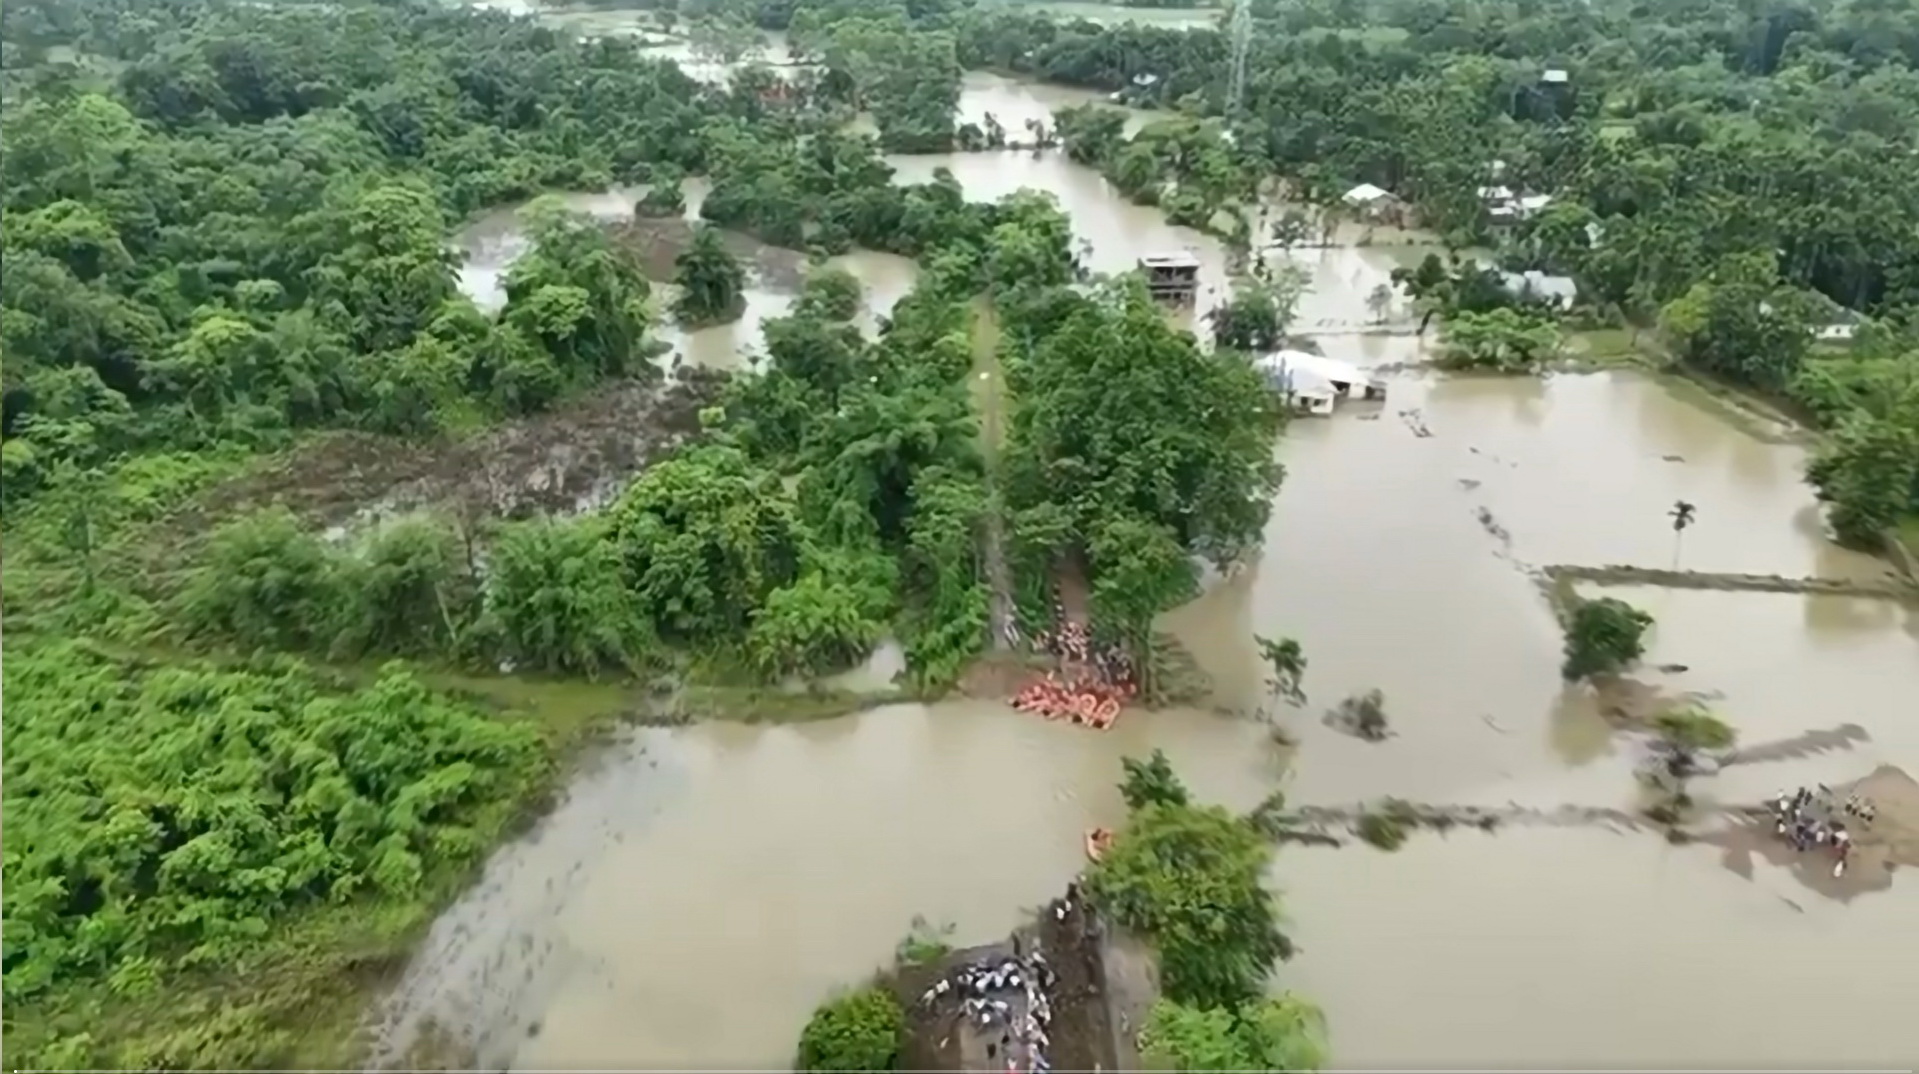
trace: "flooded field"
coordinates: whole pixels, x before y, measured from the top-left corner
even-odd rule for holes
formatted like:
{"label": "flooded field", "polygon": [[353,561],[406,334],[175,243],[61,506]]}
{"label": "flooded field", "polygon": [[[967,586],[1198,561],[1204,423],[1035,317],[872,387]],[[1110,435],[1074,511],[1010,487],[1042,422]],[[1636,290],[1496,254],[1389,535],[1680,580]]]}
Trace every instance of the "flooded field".
{"label": "flooded field", "polygon": [[886,963],[918,913],[968,939],[1005,933],[1028,908],[1056,895],[1081,865],[1086,826],[1117,823],[1125,813],[1115,787],[1122,757],[1163,745],[1189,777],[1243,808],[1256,802],[1280,772],[1280,759],[1252,724],[1175,710],[1130,719],[1106,735],[1042,721],[987,703],[952,703],[935,708],[905,704],[819,724],[765,728],[707,725],[676,731],[639,731],[577,782],[570,797],[528,841],[502,852],[472,897],[443,921],[406,990],[390,1040],[403,1042],[423,1017],[482,1041],[480,1063],[544,1069],[727,1065],[743,1069],[784,1069],[804,1021],[821,997]]}
{"label": "flooded field", "polygon": [[[1119,758],[1163,747],[1199,795],[1243,808],[1282,784],[1295,801],[1340,803],[1387,794],[1436,803],[1631,806],[1634,745],[1611,731],[1586,693],[1561,684],[1559,629],[1528,568],[1567,563],[1864,579],[1887,569],[1825,541],[1797,448],[1761,442],[1652,378],[1613,372],[1526,380],[1449,377],[1394,373],[1386,403],[1294,423],[1281,449],[1288,473],[1258,564],[1166,618],[1215,680],[1219,705],[1247,706],[1260,687],[1253,634],[1301,639],[1310,704],[1286,717],[1302,748],[1283,752],[1254,724],[1190,709],[1128,715],[1106,735],[1050,724],[978,701],[889,708],[792,728],[721,725],[638,731],[594,763],[536,835],[501,852],[480,887],[442,922],[386,1016],[387,1058],[412,1046],[428,1023],[479,1050],[481,1063],[540,1068],[682,1065],[784,1066],[806,1016],[825,995],[885,961],[915,915],[955,924],[961,945],[995,938],[1082,866],[1082,830],[1119,819]],[[1337,1066],[1891,1064],[1911,1061],[1910,996],[1919,993],[1919,960],[1901,937],[1919,934],[1919,888],[1906,881],[1843,905],[1804,888],[1790,870],[1760,861],[1742,876],[1717,848],[1583,829],[1415,837],[1402,851],[1287,849],[1274,875],[1303,952],[1281,977],[1327,1007]],[[1647,664],[1685,664],[1660,684],[1709,693],[1750,743],[1856,722],[1872,736],[1854,750],[1734,768],[1698,788],[1704,797],[1750,802],[1784,785],[1854,778],[1885,762],[1919,771],[1919,616],[1891,601],[1705,591],[1613,590],[1659,617]],[[1185,248],[1203,256],[1206,288],[1226,283],[1218,243],[1117,198],[1098,176],[1055,155],[1005,154],[895,159],[905,181],[947,166],[978,199],[1030,185],[1058,194],[1101,271],[1125,271],[1140,255]],[[1424,252],[1384,246],[1292,251],[1315,279],[1299,327],[1365,318],[1365,297],[1393,266]],[[747,321],[674,339],[688,361],[725,366],[790,299],[763,269]],[[1319,715],[1344,695],[1381,688],[1396,738],[1370,746],[1323,727]],[[467,232],[468,286],[482,296],[514,252],[510,215]],[[1417,339],[1327,330],[1326,352],[1374,366],[1416,360]],[[910,265],[862,254],[848,260],[881,310],[911,283]],[[962,109],[1014,117],[1042,92],[973,80]],[[1676,543],[1665,513],[1678,498],[1697,504],[1699,522]],[[594,203],[622,213],[630,191]]]}

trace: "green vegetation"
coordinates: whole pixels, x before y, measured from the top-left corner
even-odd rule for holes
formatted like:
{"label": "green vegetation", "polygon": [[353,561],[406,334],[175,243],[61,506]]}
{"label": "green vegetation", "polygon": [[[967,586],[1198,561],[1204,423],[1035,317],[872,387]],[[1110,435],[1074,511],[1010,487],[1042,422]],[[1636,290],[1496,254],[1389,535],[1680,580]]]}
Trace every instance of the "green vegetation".
{"label": "green vegetation", "polygon": [[1653,625],[1652,615],[1616,598],[1601,597],[1577,602],[1570,610],[1566,627],[1565,656],[1562,672],[1567,680],[1577,680],[1618,672],[1638,660],[1644,651],[1644,635]]}
{"label": "green vegetation", "polygon": [[1012,513],[1015,563],[1024,575],[1046,577],[1063,559],[1085,565],[1095,627],[1143,656],[1150,651],[1153,618],[1197,591],[1196,555],[1224,567],[1260,541],[1282,473],[1272,454],[1284,415],[1244,353],[1202,350],[1190,334],[1173,329],[1137,283],[1114,283],[1084,294],[1061,291],[1002,303],[1002,352],[1009,385],[1016,401],[1003,463],[1005,496]]}
{"label": "green vegetation", "polygon": [[1128,759],[1122,789],[1131,810],[1128,825],[1088,875],[1088,887],[1098,906],[1119,924],[1151,942],[1159,955],[1164,996],[1153,1012],[1141,1042],[1156,1059],[1182,1070],[1316,1069],[1326,1058],[1324,1020],[1316,1008],[1294,997],[1268,999],[1264,989],[1275,965],[1292,954],[1292,944],[1280,930],[1277,905],[1263,881],[1273,856],[1272,844],[1254,823],[1218,808],[1194,805],[1162,754],[1156,753],[1147,763]]}
{"label": "green vegetation", "polygon": [[1653,720],[1654,731],[1673,749],[1689,753],[1705,750],[1720,750],[1732,748],[1737,738],[1733,728],[1710,712],[1699,708],[1683,708],[1662,713]]}
{"label": "green vegetation", "polygon": [[340,1010],[342,977],[359,963],[393,957],[541,785],[548,768],[546,744],[530,724],[504,722],[432,694],[405,671],[390,668],[366,689],[338,693],[290,662],[251,672],[220,671],[206,665],[150,666],[111,657],[81,644],[15,638],[8,645],[6,997],[9,1053],[40,1065],[191,1068],[251,1066],[262,1056],[299,1054],[339,1060],[352,1005]]}
{"label": "green vegetation", "polygon": [[916,915],[908,933],[895,948],[895,963],[902,967],[934,964],[953,951],[950,940],[956,928],[951,922],[936,927],[922,916]]}
{"label": "green vegetation", "polygon": [[1309,1071],[1319,1069],[1327,1060],[1324,1015],[1313,1005],[1292,995],[1263,1000],[1242,1011],[1196,1008],[1162,999],[1155,1004],[1140,1035],[1142,1050],[1156,1068],[1178,1071]]}
{"label": "green vegetation", "polygon": [[1558,354],[1560,346],[1558,329],[1550,318],[1522,313],[1510,308],[1501,308],[1484,313],[1461,312],[1447,320],[1445,327],[1445,345],[1440,364],[1451,369],[1517,372],[1534,370]]}
{"label": "green vegetation", "polygon": [[801,1034],[796,1069],[802,1071],[886,1071],[896,1067],[906,1016],[891,993],[876,984],[835,998],[816,1010]]}
{"label": "green vegetation", "polygon": [[676,259],[675,283],[681,290],[675,304],[675,311],[683,325],[693,327],[737,319],[744,310],[745,270],[725,247],[719,230],[703,224],[695,229],[692,242]]}

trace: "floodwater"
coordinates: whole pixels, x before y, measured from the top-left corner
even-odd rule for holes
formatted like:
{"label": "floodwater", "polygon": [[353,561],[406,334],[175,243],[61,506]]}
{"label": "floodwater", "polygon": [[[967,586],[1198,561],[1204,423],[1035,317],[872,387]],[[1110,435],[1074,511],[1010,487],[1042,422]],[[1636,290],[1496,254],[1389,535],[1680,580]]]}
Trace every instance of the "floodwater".
{"label": "floodwater", "polygon": [[[596,761],[533,837],[503,849],[476,890],[442,921],[386,1014],[383,1042],[404,1050],[428,1022],[480,1048],[480,1063],[518,1067],[783,1066],[812,1007],[885,961],[916,915],[954,926],[958,945],[993,939],[1081,867],[1084,828],[1118,821],[1120,758],[1164,747],[1198,795],[1242,809],[1282,785],[1296,802],[1340,803],[1387,794],[1434,803],[1627,806],[1635,801],[1633,743],[1611,733],[1585,692],[1561,684],[1559,631],[1528,569],[1551,564],[1624,564],[1705,571],[1869,577],[1885,569],[1824,540],[1797,448],[1761,442],[1652,378],[1619,373],[1528,379],[1456,378],[1390,372],[1388,400],[1293,424],[1281,451],[1289,473],[1258,561],[1166,619],[1215,679],[1218,705],[1246,708],[1261,692],[1253,635],[1298,637],[1307,655],[1310,704],[1283,717],[1302,748],[1282,752],[1255,723],[1191,709],[1128,715],[1106,735],[1061,727],[982,702],[900,705],[802,727],[715,725],[636,731]],[[1327,1008],[1338,1066],[1895,1064],[1911,1060],[1910,997],[1919,994],[1919,891],[1909,881],[1842,906],[1800,886],[1789,871],[1760,862],[1749,877],[1730,871],[1716,848],[1594,830],[1531,829],[1415,838],[1400,851],[1289,849],[1273,875],[1303,952],[1279,977]],[[1891,602],[1786,595],[1614,589],[1659,617],[1647,664],[1686,664],[1661,685],[1706,692],[1750,744],[1855,722],[1873,736],[1855,751],[1733,769],[1698,788],[1703,796],[1750,802],[1785,784],[1851,779],[1884,762],[1919,768],[1919,618]],[[1202,256],[1206,287],[1226,282],[1218,243],[1117,198],[1099,177],[1056,156],[1006,153],[894,160],[908,181],[945,166],[979,199],[1029,185],[1058,194],[1101,271],[1124,271],[1142,254],[1189,248]],[[1423,250],[1340,247],[1288,252],[1315,280],[1300,321],[1331,355],[1379,367],[1417,358],[1418,340],[1347,330],[1384,274]],[[1397,737],[1369,746],[1322,726],[1320,714],[1342,696],[1378,687]],[[695,360],[719,364],[753,332],[747,321],[722,342],[679,341]],[[1020,102],[972,79],[965,109],[1017,116]],[[1676,543],[1664,512],[1679,498],[1698,505],[1698,523]],[[499,269],[511,240],[472,233],[465,247]]]}
{"label": "floodwater", "polygon": [[[664,361],[727,369],[745,367],[761,344],[763,321],[788,314],[796,301],[805,258],[795,252],[759,247],[745,265],[748,275],[743,313],[737,320],[689,331],[680,327],[658,301],[655,335],[671,348]],[[506,301],[504,282],[509,267],[529,246],[521,205],[498,208],[475,219],[457,233],[454,243],[464,257],[458,276],[461,290],[488,312],[498,310]],[[870,332],[912,286],[918,271],[911,260],[895,255],[864,250],[829,259],[828,264],[845,269],[862,283],[863,300],[858,322]],[[646,192],[643,187],[619,187],[605,192],[547,194],[573,210],[608,222],[630,219],[634,203]],[[683,184],[687,220],[696,221],[708,187],[702,180],[690,179]],[[656,280],[656,296],[665,288]]]}

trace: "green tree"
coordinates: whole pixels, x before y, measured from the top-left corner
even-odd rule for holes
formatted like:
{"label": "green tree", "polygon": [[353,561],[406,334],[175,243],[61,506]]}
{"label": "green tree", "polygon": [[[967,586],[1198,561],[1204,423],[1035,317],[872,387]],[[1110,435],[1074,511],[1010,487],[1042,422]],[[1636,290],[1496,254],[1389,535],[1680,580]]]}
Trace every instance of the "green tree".
{"label": "green tree", "polygon": [[678,168],[670,163],[663,163],[653,167],[648,190],[635,205],[634,211],[636,216],[647,217],[677,217],[685,212],[685,201],[682,186],[684,176]]}
{"label": "green tree", "polygon": [[1177,1071],[1310,1071],[1320,1069],[1328,1055],[1324,1014],[1307,1000],[1288,994],[1281,997],[1263,1000],[1242,1009],[1197,1008],[1162,999],[1156,1002],[1139,1037],[1143,1051],[1159,1068]]}
{"label": "green tree", "polygon": [[1856,547],[1878,548],[1887,532],[1903,518],[1919,509],[1919,428],[1861,413],[1849,416],[1807,468],[1807,476],[1828,508],[1828,519],[1840,541]]}
{"label": "green tree", "polygon": [[1445,323],[1445,363],[1455,368],[1521,371],[1534,369],[1557,354],[1561,339],[1556,327],[1548,318],[1526,315],[1509,307],[1483,313],[1459,312]]}
{"label": "green tree", "polygon": [[453,529],[434,518],[410,518],[386,526],[371,537],[361,555],[342,564],[343,640],[352,650],[400,655],[446,654],[458,651],[477,609],[478,587]]}
{"label": "green tree", "polygon": [[[1143,562],[1129,548],[1175,571],[1160,542],[1167,534],[1177,550],[1223,564],[1234,561],[1260,539],[1281,474],[1272,454],[1283,416],[1260,375],[1242,355],[1201,353],[1190,335],[1171,328],[1143,290],[1131,287],[1075,303],[1052,322],[1006,323],[1003,336],[1012,349],[1008,380],[1017,398],[1004,465],[1009,503],[1016,513],[1051,504],[1064,511],[1066,551],[1090,551],[1103,531],[1114,567]],[[1143,595],[1125,598],[1129,628],[1138,629],[1146,606],[1182,591],[1186,584],[1169,575]]]}
{"label": "green tree", "polygon": [[1268,668],[1267,686],[1274,700],[1284,697],[1296,705],[1304,705],[1307,699],[1301,684],[1308,663],[1298,640],[1287,638],[1273,640],[1255,634],[1255,641],[1262,661]]}
{"label": "green tree", "polygon": [[1294,318],[1299,300],[1309,286],[1309,279],[1302,269],[1290,262],[1283,262],[1262,277],[1240,281],[1235,286],[1231,299],[1208,314],[1217,347],[1252,352],[1269,352],[1279,349]]}
{"label": "green tree", "polygon": [[691,325],[708,324],[736,319],[744,311],[745,271],[739,262],[725,247],[721,233],[711,226],[701,225],[695,229],[691,244],[676,257],[675,283],[681,290],[674,308],[682,322]]}
{"label": "green tree", "polygon": [[1639,659],[1644,651],[1643,637],[1653,624],[1653,618],[1647,613],[1615,598],[1597,598],[1579,601],[1571,611],[1566,630],[1563,675],[1568,680],[1586,679],[1596,675],[1615,673]]}
{"label": "green tree", "polygon": [[1773,259],[1762,254],[1729,258],[1714,269],[1709,278],[1696,283],[1661,312],[1661,326],[1673,341],[1681,358],[1705,371],[1742,384],[1774,391],[1783,389],[1798,374],[1810,341],[1807,298],[1795,289],[1779,285]]}
{"label": "green tree", "polygon": [[905,1029],[905,1014],[889,992],[877,986],[871,986],[833,998],[816,1010],[801,1033],[796,1069],[803,1071],[887,1071],[896,1067],[901,1038]]}
{"label": "green tree", "polygon": [[503,658],[536,670],[594,675],[609,669],[634,669],[649,655],[649,614],[622,579],[617,551],[598,521],[533,520],[505,527],[491,546],[485,598],[486,628]]}
{"label": "green tree", "polygon": [[1096,901],[1122,925],[1150,939],[1159,951],[1166,996],[1173,1001],[1200,1007],[1236,1007],[1258,1001],[1275,962],[1291,955],[1291,944],[1279,929],[1277,909],[1262,880],[1273,855],[1271,847],[1256,829],[1220,808],[1150,802],[1135,812],[1111,849],[1092,869],[1087,880]]}
{"label": "green tree", "polygon": [[328,649],[338,633],[344,600],[339,563],[320,540],[284,509],[269,509],[232,521],[214,534],[203,563],[194,571],[183,594],[181,614],[189,628],[232,644],[290,651]]}
{"label": "green tree", "polygon": [[649,468],[638,477],[610,510],[611,536],[625,584],[633,590],[663,636],[676,640],[710,642],[742,635],[773,591],[791,583],[799,570],[801,537],[795,507],[777,474],[758,468],[738,448],[716,444],[698,447]]}
{"label": "green tree", "polygon": [[795,309],[796,315],[816,317],[832,321],[850,321],[857,313],[860,305],[862,288],[858,279],[845,269],[829,266],[818,266],[809,271],[803,284],[800,297]]}
{"label": "green tree", "polygon": [[1151,804],[1174,806],[1187,806],[1190,796],[1161,749],[1155,749],[1149,759],[1143,762],[1131,757],[1123,758],[1122,764],[1125,775],[1120,790],[1129,810],[1137,811]]}

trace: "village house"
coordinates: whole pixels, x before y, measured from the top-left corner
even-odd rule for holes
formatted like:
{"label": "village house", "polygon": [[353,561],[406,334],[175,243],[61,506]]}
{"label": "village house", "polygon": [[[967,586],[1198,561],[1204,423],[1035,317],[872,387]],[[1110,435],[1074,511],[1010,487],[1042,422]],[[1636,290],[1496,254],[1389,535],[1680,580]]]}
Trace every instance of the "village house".
{"label": "village house", "polygon": [[1477,193],[1490,218],[1495,225],[1510,224],[1529,219],[1545,209],[1554,199],[1552,195],[1546,194],[1523,195],[1504,185],[1491,185],[1478,188]]}
{"label": "village house", "polygon": [[1273,389],[1280,392],[1295,411],[1304,414],[1322,416],[1332,414],[1341,400],[1378,400],[1384,398],[1386,389],[1384,381],[1349,363],[1302,351],[1282,350],[1258,357],[1254,362]]}
{"label": "village house", "polygon": [[1362,183],[1342,195],[1341,203],[1363,220],[1370,223],[1383,223],[1406,226],[1407,205],[1389,191],[1369,183]]}
{"label": "village house", "polygon": [[1198,291],[1201,260],[1190,251],[1141,257],[1136,264],[1144,277],[1149,294],[1158,301],[1184,306],[1194,303]]}

